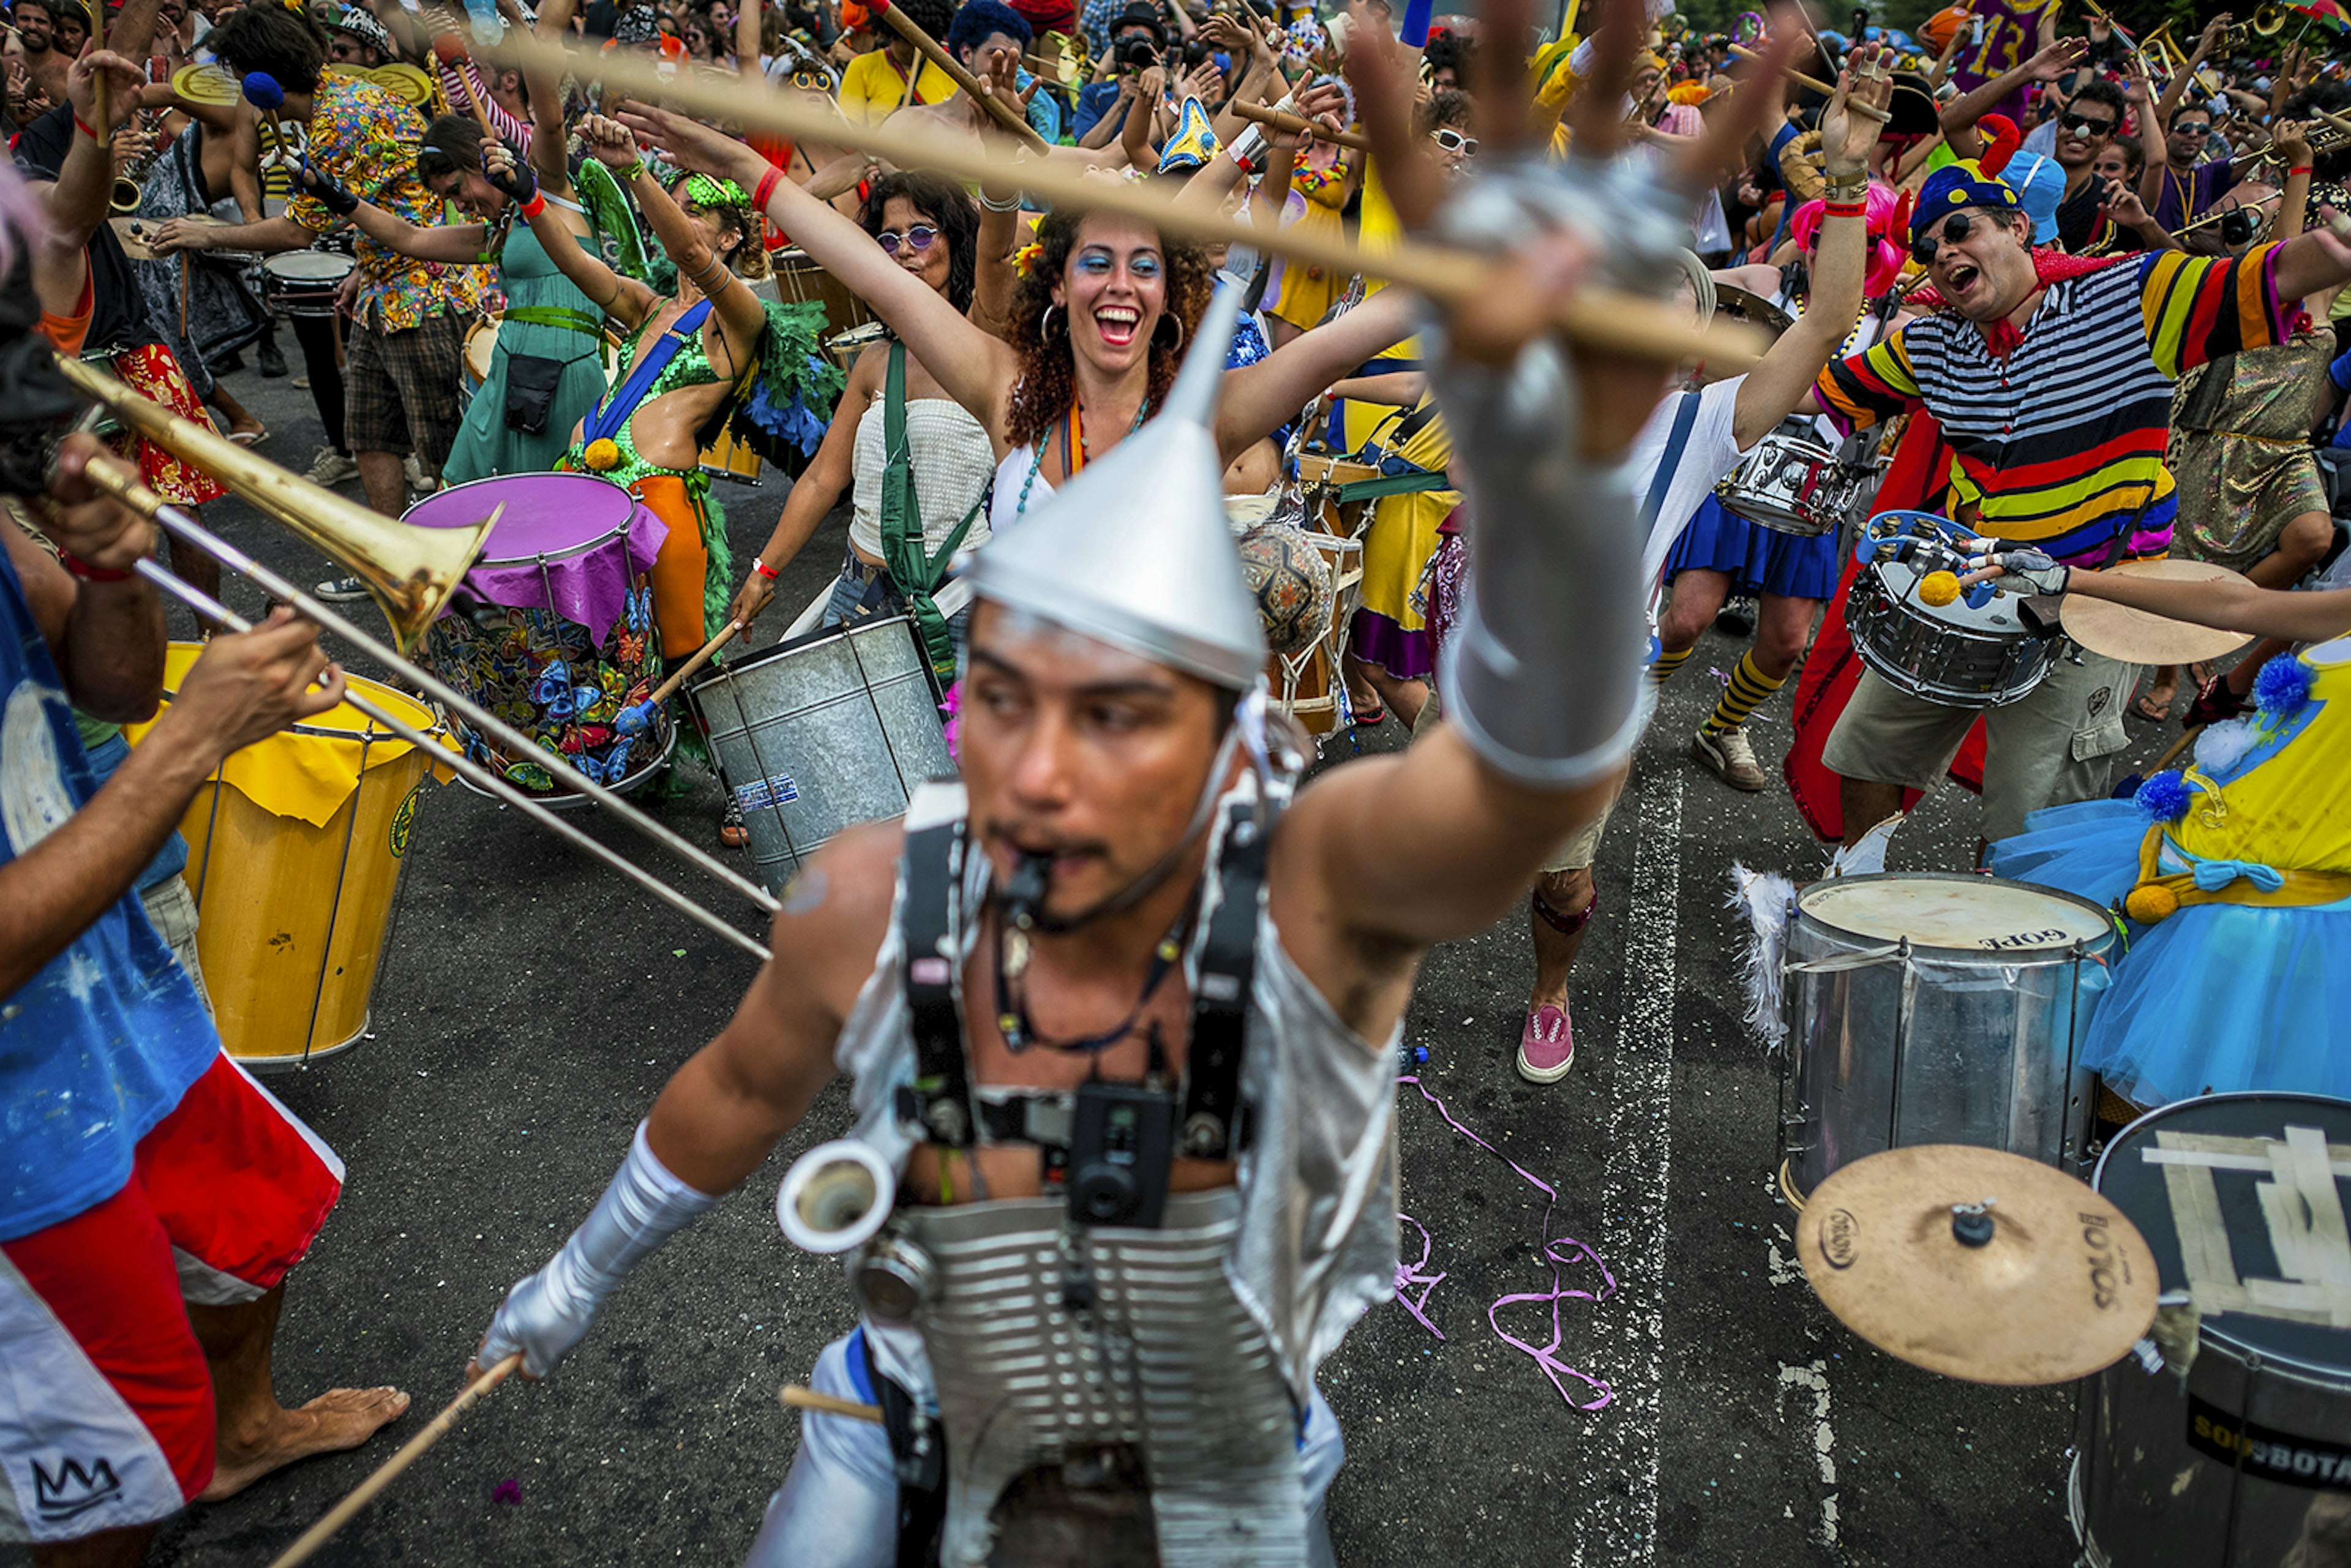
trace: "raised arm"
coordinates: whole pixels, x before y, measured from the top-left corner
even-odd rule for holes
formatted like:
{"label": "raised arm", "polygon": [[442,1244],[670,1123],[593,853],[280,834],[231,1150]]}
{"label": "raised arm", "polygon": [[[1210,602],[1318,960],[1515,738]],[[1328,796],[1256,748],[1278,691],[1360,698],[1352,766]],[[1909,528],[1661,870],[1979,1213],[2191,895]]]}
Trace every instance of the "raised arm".
{"label": "raised arm", "polygon": [[1939,124],[1954,153],[1962,160],[1979,157],[1984,144],[1976,128],[1978,121],[2015,90],[2029,83],[2052,81],[2075,68],[2086,51],[2086,42],[2078,38],[2066,38],[2047,46],[2014,68],[1946,105],[1938,112]]}
{"label": "raised arm", "polygon": [[578,243],[575,234],[562,222],[562,214],[529,198],[538,193],[530,169],[515,164],[512,150],[500,143],[485,147],[486,176],[513,200],[557,269],[610,317],[632,331],[650,318],[659,305],[659,297],[646,285],[615,271],[588,247]]}
{"label": "raised arm", "polygon": [[[544,55],[533,53],[522,68],[522,78],[532,117],[531,168],[545,187],[568,199],[573,194],[567,164],[568,133],[564,121],[561,78]],[[538,39],[559,46],[564,43],[575,14],[577,0],[548,0],[540,5],[533,30]],[[744,7],[756,15],[756,0]]]}
{"label": "raised arm", "polygon": [[[597,156],[622,179],[684,279],[688,277],[713,305],[714,327],[723,333],[731,365],[746,366],[768,319],[759,299],[704,238],[644,163],[632,134],[616,120],[591,115],[582,127]],[[741,236],[742,246],[758,246],[762,237],[755,232]]]}
{"label": "raised arm", "polygon": [[767,215],[893,330],[949,394],[977,419],[1002,449],[1010,389],[1019,366],[1011,349],[962,316],[946,298],[893,261],[858,225],[787,180],[765,181],[769,166],[751,149],[693,120],[657,108],[631,103],[620,117],[639,137],[662,147],[684,167],[734,180],[754,193],[768,188]]}
{"label": "raised arm", "polygon": [[[76,124],[68,152],[47,198],[51,251],[62,256],[69,252],[77,257],[107,215],[113,174],[110,139],[113,129],[134,113],[143,69],[112,51],[92,51],[69,64],[67,81],[68,96]],[[95,84],[101,71],[110,80],[110,120],[103,126],[96,125]],[[94,138],[81,128],[88,123],[101,133]]]}
{"label": "raised arm", "polygon": [[1374,296],[1340,317],[1303,333],[1257,363],[1228,372],[1218,402],[1216,431],[1223,460],[1228,463],[1286,422],[1338,379],[1414,333],[1416,300],[1406,290],[1392,287]]}

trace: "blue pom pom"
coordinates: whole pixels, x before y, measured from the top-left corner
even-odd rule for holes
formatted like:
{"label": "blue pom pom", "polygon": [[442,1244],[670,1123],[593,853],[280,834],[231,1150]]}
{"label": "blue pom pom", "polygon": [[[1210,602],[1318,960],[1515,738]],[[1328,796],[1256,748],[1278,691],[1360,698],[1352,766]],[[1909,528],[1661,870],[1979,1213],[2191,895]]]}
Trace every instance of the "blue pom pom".
{"label": "blue pom pom", "polygon": [[2313,668],[2291,653],[2274,656],[2264,664],[2257,678],[2253,691],[2256,706],[2265,717],[2274,722],[2291,719],[2307,703],[2314,678]]}
{"label": "blue pom pom", "polygon": [[2173,822],[2184,816],[2191,801],[2192,790],[2179,769],[2168,769],[2148,778],[2138,789],[2134,800],[2141,814],[2152,822]]}

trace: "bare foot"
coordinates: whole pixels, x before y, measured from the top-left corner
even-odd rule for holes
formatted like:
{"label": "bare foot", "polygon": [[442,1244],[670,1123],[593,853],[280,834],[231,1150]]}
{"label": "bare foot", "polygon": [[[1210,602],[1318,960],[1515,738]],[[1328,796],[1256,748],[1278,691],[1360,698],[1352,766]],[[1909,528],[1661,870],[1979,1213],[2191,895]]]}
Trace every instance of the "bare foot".
{"label": "bare foot", "polygon": [[200,1501],[216,1501],[231,1497],[278,1468],[315,1455],[355,1448],[409,1407],[410,1396],[392,1387],[333,1389],[298,1409],[280,1410],[257,1442],[233,1446],[224,1437],[213,1479],[200,1495]]}

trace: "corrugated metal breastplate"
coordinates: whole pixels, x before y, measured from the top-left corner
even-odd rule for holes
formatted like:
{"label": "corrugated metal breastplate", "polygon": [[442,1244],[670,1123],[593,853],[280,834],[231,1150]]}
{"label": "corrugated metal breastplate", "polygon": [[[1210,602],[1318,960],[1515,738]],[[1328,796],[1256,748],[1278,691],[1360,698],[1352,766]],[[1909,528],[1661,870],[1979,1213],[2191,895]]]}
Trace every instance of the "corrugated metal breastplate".
{"label": "corrugated metal breastplate", "polygon": [[988,1515],[1007,1484],[1028,1469],[1099,1447],[1134,1445],[1148,1472],[1162,1563],[1168,1568],[1303,1567],[1306,1545],[1295,1411],[1269,1339],[1227,1283],[1222,1265],[1241,1220],[1237,1190],[1171,1195],[1163,1225],[1154,1231],[1071,1226],[1058,1199],[1003,1200],[949,1207],[903,1209],[894,1224],[932,1260],[935,1285],[916,1322],[928,1354],[946,1447],[950,1497],[941,1561],[950,1568],[985,1563],[994,1534]]}

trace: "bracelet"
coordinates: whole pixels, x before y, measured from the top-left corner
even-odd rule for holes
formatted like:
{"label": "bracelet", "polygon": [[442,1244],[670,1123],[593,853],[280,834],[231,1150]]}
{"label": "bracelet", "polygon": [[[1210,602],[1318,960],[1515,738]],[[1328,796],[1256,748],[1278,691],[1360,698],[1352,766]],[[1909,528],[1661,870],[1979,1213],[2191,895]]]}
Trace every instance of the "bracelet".
{"label": "bracelet", "polygon": [[1849,202],[1827,201],[1824,204],[1824,216],[1828,218],[1857,218],[1865,216],[1866,205],[1865,201],[1853,201]]}
{"label": "bracelet", "polygon": [[94,141],[103,141],[97,131],[77,113],[73,117],[73,123],[77,130],[87,134]]}
{"label": "bracelet", "polygon": [[136,575],[133,571],[103,568],[82,559],[69,553],[60,552],[60,560],[67,570],[77,578],[96,582],[120,582]]}
{"label": "bracelet", "polygon": [[1844,178],[1831,178],[1825,183],[1824,196],[1829,201],[1850,202],[1866,200],[1869,183],[1866,174]]}
{"label": "bracelet", "polygon": [[646,174],[647,171],[644,162],[641,157],[617,172],[620,182],[625,184],[631,183]]}
{"label": "bracelet", "polygon": [[758,182],[754,194],[753,204],[755,210],[764,213],[771,195],[782,177],[782,170],[771,165]]}
{"label": "bracelet", "polygon": [[2288,168],[2287,173],[2289,178],[2298,175],[2311,175],[2314,172],[2314,165],[2303,165]]}
{"label": "bracelet", "polygon": [[771,580],[778,579],[780,574],[778,569],[767,565],[763,559],[756,558],[752,564],[752,570],[759,576]]}
{"label": "bracelet", "polygon": [[990,198],[983,189],[977,195],[978,204],[987,211],[998,213],[1011,213],[1019,211],[1023,204],[1023,198],[1017,190],[1011,198],[1001,203]]}
{"label": "bracelet", "polygon": [[528,200],[519,204],[519,211],[526,219],[535,217],[544,211],[546,198],[542,189],[535,189]]}

